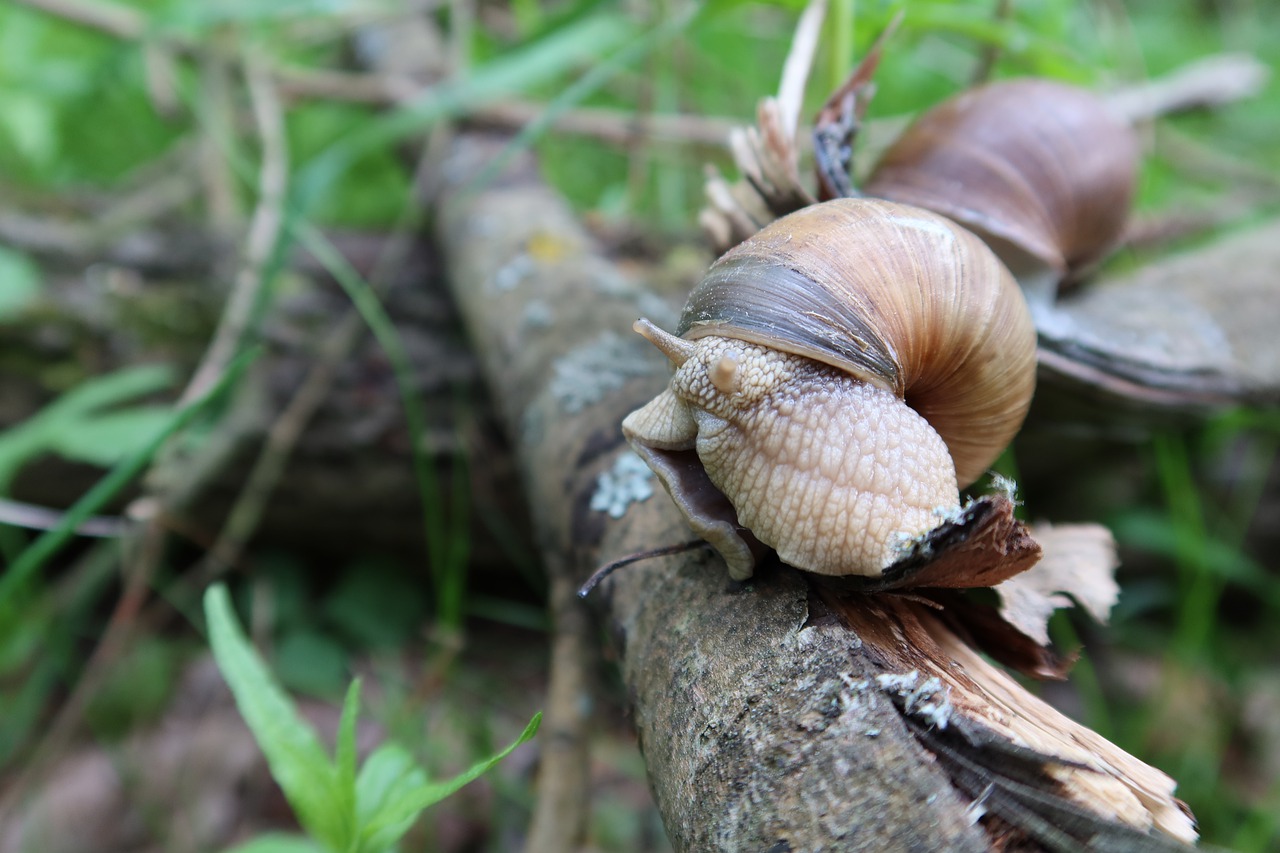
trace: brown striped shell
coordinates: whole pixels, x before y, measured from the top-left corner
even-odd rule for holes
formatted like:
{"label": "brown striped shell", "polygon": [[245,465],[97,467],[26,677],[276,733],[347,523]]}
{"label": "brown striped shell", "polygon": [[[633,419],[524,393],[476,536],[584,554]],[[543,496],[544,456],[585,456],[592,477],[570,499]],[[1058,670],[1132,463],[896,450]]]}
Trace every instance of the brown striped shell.
{"label": "brown striped shell", "polygon": [[1132,127],[1111,112],[1101,98],[1083,89],[1047,80],[1021,79],[987,84],[960,94],[927,111],[888,149],[862,188],[867,195],[919,206],[945,215],[982,236],[1018,276],[1048,267],[1059,279],[1086,270],[1104,256],[1121,237],[1133,195],[1140,151]]}
{"label": "brown striped shell", "polygon": [[808,207],[778,220],[722,256],[690,294],[676,334],[692,341],[709,334],[731,337],[818,360],[887,389],[925,417],[948,445],[962,489],[982,475],[1020,428],[1034,391],[1035,331],[1021,295],[1007,270],[974,234],[924,210],[877,200],[839,199]]}
{"label": "brown striped shell", "polygon": [[689,297],[676,337],[642,321],[636,327],[671,359],[677,369],[667,390],[623,421],[623,433],[664,484],[694,530],[723,555],[733,578],[747,578],[765,545],[792,565],[822,574],[878,577],[929,532],[959,512],[958,488],[977,479],[1017,433],[1029,405],[1035,377],[1035,333],[1023,298],[1007,269],[975,235],[938,215],[910,206],[870,199],[838,199],[809,207],[776,221],[720,258]]}

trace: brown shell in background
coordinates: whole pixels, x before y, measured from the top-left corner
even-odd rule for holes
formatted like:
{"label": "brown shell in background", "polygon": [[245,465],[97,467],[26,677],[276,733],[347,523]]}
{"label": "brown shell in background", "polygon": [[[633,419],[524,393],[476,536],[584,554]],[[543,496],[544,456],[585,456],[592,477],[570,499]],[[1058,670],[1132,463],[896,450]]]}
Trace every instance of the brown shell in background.
{"label": "brown shell in background", "polygon": [[944,218],[918,208],[872,199],[839,199],[808,207],[776,221],[720,258],[690,296],[677,333],[690,340],[709,335],[726,336],[813,358],[893,391],[929,421],[951,450],[961,488],[980,477],[1018,431],[1029,406],[1035,383],[1036,333],[1024,300],[1008,271],[976,236]]}
{"label": "brown shell in background", "polygon": [[982,236],[1018,276],[1047,266],[1062,277],[1090,268],[1119,241],[1128,215],[1139,161],[1139,145],[1131,127],[1112,113],[1099,97],[1082,89],[1046,80],[1025,79],[990,83],[952,98],[921,115],[889,149],[863,185],[865,194],[927,208],[953,219]]}

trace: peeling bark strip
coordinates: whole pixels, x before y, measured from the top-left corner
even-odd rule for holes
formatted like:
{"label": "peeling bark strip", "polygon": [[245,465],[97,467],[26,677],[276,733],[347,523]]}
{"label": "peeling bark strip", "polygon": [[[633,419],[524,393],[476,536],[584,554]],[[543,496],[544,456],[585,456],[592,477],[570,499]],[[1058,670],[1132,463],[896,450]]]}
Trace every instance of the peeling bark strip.
{"label": "peeling bark strip", "polygon": [[[1053,849],[1062,814],[1088,827],[1088,839],[1120,849],[1175,849],[1180,845],[1147,829],[1194,837],[1171,795],[1172,781],[1050,709],[985,661],[935,616],[934,604],[916,597],[820,594],[803,575],[783,566],[764,571],[749,585],[730,584],[720,561],[699,550],[634,564],[606,578],[595,595],[615,634],[650,778],[672,842],[680,850],[988,850],[996,838],[1019,837]],[[499,143],[471,136],[458,139],[443,162],[438,237],[447,255],[455,294],[516,451],[550,569],[558,641],[585,623],[580,604],[564,598],[595,566],[623,555],[689,539],[678,510],[659,493],[652,498],[627,462],[618,425],[623,415],[654,395],[668,376],[660,355],[638,344],[633,364],[615,359],[636,316],[654,316],[653,297],[627,283],[597,252],[560,199],[536,181],[526,160],[489,188],[467,189],[465,180],[492,157]],[[582,712],[552,701],[546,724],[570,738]],[[513,262],[519,263],[519,279],[495,288]],[[568,850],[581,841],[570,828],[556,840]],[[1099,797],[1124,805],[1112,814],[1098,813]],[[554,849],[545,836],[534,833],[536,849]],[[989,775],[994,788],[976,790],[976,781]]]}

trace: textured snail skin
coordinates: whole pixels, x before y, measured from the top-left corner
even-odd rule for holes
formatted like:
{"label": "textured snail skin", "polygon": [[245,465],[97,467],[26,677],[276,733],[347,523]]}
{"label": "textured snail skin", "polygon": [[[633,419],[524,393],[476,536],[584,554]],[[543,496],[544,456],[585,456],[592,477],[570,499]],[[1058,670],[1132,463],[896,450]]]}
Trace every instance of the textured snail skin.
{"label": "textured snail skin", "polygon": [[915,205],[943,214],[981,235],[1020,278],[1047,267],[1058,278],[1092,266],[1121,238],[1132,200],[1140,150],[1133,128],[1112,113],[1101,99],[1086,90],[1046,80],[1024,79],[993,83],[970,90],[927,111],[888,149],[862,188],[867,195]]}
{"label": "textured snail skin", "polygon": [[669,388],[622,423],[625,436],[659,476],[696,531],[720,551],[735,578],[749,577],[764,544],[793,566],[824,574],[878,576],[897,559],[904,544],[937,526],[959,503],[958,489],[982,474],[1021,426],[1034,388],[1035,334],[1024,302],[1007,270],[976,237],[933,213],[884,201],[840,199],[807,208],[775,222],[719,259],[691,295],[676,338],[643,322],[636,326],[678,366]]}

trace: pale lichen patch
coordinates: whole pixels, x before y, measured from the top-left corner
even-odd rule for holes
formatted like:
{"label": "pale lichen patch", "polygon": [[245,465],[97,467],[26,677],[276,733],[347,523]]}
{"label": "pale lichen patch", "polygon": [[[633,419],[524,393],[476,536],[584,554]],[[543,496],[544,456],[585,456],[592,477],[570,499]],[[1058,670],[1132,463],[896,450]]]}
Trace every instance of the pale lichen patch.
{"label": "pale lichen patch", "polygon": [[501,293],[510,292],[524,279],[532,275],[536,268],[536,262],[530,255],[522,251],[511,259],[494,273],[492,280],[493,289]]}
{"label": "pale lichen patch", "polygon": [[898,697],[902,702],[903,711],[940,730],[946,729],[955,711],[950,701],[950,689],[936,675],[922,680],[918,669],[900,674],[884,674],[876,676],[877,685],[885,692]]}
{"label": "pale lichen patch", "polygon": [[653,473],[640,457],[632,452],[628,451],[619,455],[610,470],[603,472],[597,477],[596,488],[590,499],[590,509],[603,512],[616,519],[623,517],[630,504],[646,500],[654,494]]}
{"label": "pale lichen patch", "polygon": [[997,473],[993,473],[991,479],[991,488],[994,492],[1001,493],[1017,506],[1022,503],[1017,500],[1016,494],[1017,490],[1017,484],[1013,479]]}
{"label": "pale lichen patch", "polygon": [[554,398],[563,410],[570,413],[576,413],[600,401],[608,392],[618,389],[630,379],[657,373],[660,369],[639,344],[610,330],[602,333],[589,342],[570,351],[555,362],[549,388]]}
{"label": "pale lichen patch", "polygon": [[532,299],[527,302],[522,315],[522,326],[526,329],[543,329],[551,327],[554,321],[554,313],[549,303],[543,299]]}

